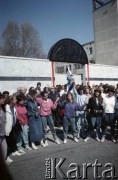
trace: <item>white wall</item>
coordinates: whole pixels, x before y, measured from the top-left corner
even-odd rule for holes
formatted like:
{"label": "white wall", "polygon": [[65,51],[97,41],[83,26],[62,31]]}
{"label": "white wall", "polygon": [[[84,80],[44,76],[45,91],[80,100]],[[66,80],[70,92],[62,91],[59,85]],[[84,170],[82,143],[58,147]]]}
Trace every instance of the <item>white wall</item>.
{"label": "white wall", "polygon": [[50,87],[52,85],[51,76],[51,62],[47,60],[43,59],[22,58],[14,57],[6,57],[0,56],[0,78],[7,77],[11,77],[11,79],[15,77],[47,77],[51,79],[48,81],[41,81],[39,79],[35,80],[36,81],[31,80],[31,81],[26,80],[22,81],[17,81],[11,80],[12,81],[5,80],[7,81],[1,81],[0,79],[0,91],[4,91],[7,90],[11,92],[16,92],[17,87],[21,87],[24,86],[28,88],[32,86],[36,87],[37,82],[41,82],[43,88],[47,83]]}
{"label": "white wall", "polygon": [[[32,87],[30,86],[36,87],[37,82],[41,81],[42,87],[42,88],[46,86],[46,85],[51,86],[52,86],[52,82],[51,78],[52,74],[51,63],[49,60],[41,59],[24,58],[0,56],[0,92],[2,92],[6,90],[10,91],[10,93],[16,92],[16,88],[24,86],[27,88]],[[90,82],[91,86],[93,84],[107,83],[109,84],[116,85],[118,82],[118,66],[114,66],[97,64],[89,64]],[[66,76],[66,74],[56,74],[55,72],[55,85],[60,84],[62,85],[67,83]],[[83,74],[84,84],[86,84],[87,72],[87,64],[83,69]],[[76,84],[81,84],[81,76],[79,75],[74,75]],[[23,80],[18,80],[13,78],[23,78]],[[40,80],[40,78],[44,78],[43,79]],[[45,78],[48,78],[47,81]],[[31,79],[28,78],[31,77]]]}
{"label": "white wall", "polygon": [[[42,85],[42,89],[47,85],[51,87],[52,85],[52,72],[51,63],[50,61],[45,59],[41,59],[25,58],[0,56],[0,92],[7,90],[12,94],[12,93],[16,92],[17,88],[20,87],[26,87],[28,90],[30,86],[36,87],[37,82],[39,82],[40,81]],[[55,85],[61,84],[63,85],[67,83],[66,74],[56,74],[55,72]],[[81,83],[81,78],[79,75],[75,75],[75,80],[77,84]],[[43,78],[47,77],[51,79],[46,81],[42,80],[39,80],[38,77],[43,77]],[[26,79],[22,81],[20,80],[15,80],[12,78],[22,78],[22,77]],[[36,79],[34,80],[28,80],[29,78],[27,77],[33,77]],[[6,78],[3,80],[1,80],[1,78]],[[9,77],[12,80],[8,80]],[[36,78],[37,76],[37,80]]]}
{"label": "white wall", "polygon": [[[107,83],[112,85],[116,85],[118,82],[118,66],[107,65],[99,64],[89,64],[89,70],[90,82],[91,86],[92,84],[96,84],[96,85],[101,83],[101,82],[105,84]],[[85,69],[85,75],[87,79],[87,66],[86,64],[84,71]]]}

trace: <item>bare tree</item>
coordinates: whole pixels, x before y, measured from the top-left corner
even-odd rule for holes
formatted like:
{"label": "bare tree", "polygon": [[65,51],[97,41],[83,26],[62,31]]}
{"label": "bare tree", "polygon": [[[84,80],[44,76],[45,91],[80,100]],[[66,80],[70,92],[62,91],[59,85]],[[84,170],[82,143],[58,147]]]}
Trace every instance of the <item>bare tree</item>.
{"label": "bare tree", "polygon": [[47,56],[43,53],[43,51],[42,44],[40,38],[40,36],[37,30],[33,27],[31,23],[25,23],[20,26],[15,22],[9,22],[6,27],[2,34],[2,51],[2,55],[15,56],[27,57],[36,58],[43,58]]}
{"label": "bare tree", "polygon": [[22,47],[21,52],[24,57],[35,57],[39,58],[41,57],[43,53],[42,49],[42,45],[39,34],[38,33],[36,29],[33,29],[35,28],[31,25],[33,24],[27,23],[23,24],[21,26],[21,39]]}
{"label": "bare tree", "polygon": [[3,55],[14,56],[18,56],[19,54],[20,38],[20,29],[17,23],[15,22],[10,21],[7,25],[5,29],[3,30],[2,37],[2,51]]}

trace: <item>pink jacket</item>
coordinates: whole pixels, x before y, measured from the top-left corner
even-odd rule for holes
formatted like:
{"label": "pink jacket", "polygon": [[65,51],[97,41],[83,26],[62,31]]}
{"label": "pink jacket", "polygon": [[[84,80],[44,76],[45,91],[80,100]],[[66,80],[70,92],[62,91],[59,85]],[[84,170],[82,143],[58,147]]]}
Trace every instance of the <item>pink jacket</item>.
{"label": "pink jacket", "polygon": [[27,110],[25,106],[18,105],[16,106],[15,106],[17,113],[17,118],[18,122],[22,125],[24,125],[28,124],[28,121]]}
{"label": "pink jacket", "polygon": [[54,109],[56,109],[57,105],[56,101],[54,104],[51,99],[48,99],[46,102],[45,100],[41,98],[38,98],[36,99],[39,104],[40,104],[40,115],[43,116],[51,115],[52,114],[51,110]]}

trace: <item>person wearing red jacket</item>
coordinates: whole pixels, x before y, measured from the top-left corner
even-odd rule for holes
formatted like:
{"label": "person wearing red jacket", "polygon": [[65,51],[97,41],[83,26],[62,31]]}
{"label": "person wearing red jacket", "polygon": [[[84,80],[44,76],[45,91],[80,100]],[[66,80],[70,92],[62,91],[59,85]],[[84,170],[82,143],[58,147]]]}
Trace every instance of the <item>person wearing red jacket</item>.
{"label": "person wearing red jacket", "polygon": [[17,148],[20,153],[25,153],[25,152],[22,147],[23,142],[25,146],[25,147],[27,150],[31,150],[31,148],[29,146],[28,131],[28,121],[27,110],[25,106],[24,105],[25,96],[23,95],[19,95],[15,98],[17,98],[17,104],[15,108],[16,108],[17,114],[17,123],[18,123],[20,127],[20,131],[18,133],[16,138],[17,144]]}

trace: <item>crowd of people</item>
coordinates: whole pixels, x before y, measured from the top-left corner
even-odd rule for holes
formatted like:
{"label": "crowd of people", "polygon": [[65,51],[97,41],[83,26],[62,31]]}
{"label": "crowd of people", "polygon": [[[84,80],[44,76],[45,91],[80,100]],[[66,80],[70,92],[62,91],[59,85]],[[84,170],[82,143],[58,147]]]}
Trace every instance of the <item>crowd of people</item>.
{"label": "crowd of people", "polygon": [[110,135],[111,139],[114,143],[118,143],[118,85],[115,87],[107,84],[103,84],[90,86],[89,83],[85,86],[81,85],[76,85],[73,82],[73,87],[71,91],[67,91],[67,85],[59,85],[55,87],[46,87],[42,90],[40,81],[36,87],[31,87],[27,92],[27,89],[23,87],[17,89],[17,92],[11,95],[8,91],[1,92],[0,95],[0,147],[4,161],[8,164],[12,163],[11,155],[14,156],[19,156],[25,153],[25,149],[29,151],[38,149],[36,142],[40,142],[40,146],[47,147],[48,145],[48,132],[50,128],[55,144],[61,144],[61,142],[57,136],[55,126],[59,127],[63,126],[63,143],[66,144],[68,140],[68,131],[72,132],[73,140],[77,143],[79,142],[79,138],[83,138],[84,143],[88,141],[90,137],[94,137],[96,141],[103,143],[107,138],[109,127],[111,131]]}

